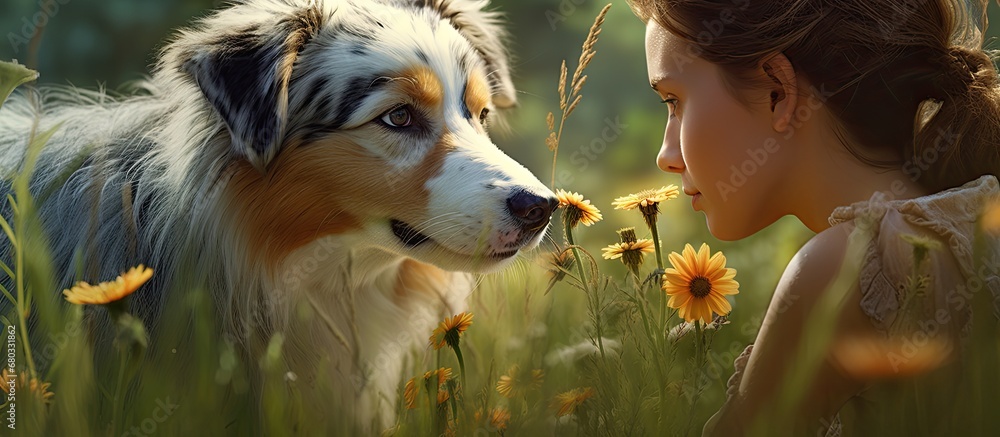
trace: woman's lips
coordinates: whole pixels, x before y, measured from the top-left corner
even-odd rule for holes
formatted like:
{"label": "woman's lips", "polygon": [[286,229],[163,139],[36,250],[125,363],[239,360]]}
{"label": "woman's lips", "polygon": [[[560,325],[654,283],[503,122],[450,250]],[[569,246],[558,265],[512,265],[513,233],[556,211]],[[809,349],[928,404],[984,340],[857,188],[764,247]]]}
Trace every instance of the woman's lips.
{"label": "woman's lips", "polygon": [[703,195],[699,192],[695,190],[684,190],[685,194],[692,196],[692,207],[694,210],[698,210],[697,204],[698,200],[700,200],[702,196]]}

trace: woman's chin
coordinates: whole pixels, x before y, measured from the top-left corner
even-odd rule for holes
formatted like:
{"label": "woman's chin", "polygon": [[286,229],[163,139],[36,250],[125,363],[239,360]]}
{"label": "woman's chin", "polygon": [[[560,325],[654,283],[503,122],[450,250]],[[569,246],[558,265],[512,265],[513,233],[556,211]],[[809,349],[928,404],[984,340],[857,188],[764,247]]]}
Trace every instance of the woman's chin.
{"label": "woman's chin", "polygon": [[706,221],[709,232],[716,238],[722,241],[735,241],[740,240],[754,234],[757,230],[747,227],[747,223],[734,223],[731,221],[723,222],[720,220],[715,220],[706,214]]}

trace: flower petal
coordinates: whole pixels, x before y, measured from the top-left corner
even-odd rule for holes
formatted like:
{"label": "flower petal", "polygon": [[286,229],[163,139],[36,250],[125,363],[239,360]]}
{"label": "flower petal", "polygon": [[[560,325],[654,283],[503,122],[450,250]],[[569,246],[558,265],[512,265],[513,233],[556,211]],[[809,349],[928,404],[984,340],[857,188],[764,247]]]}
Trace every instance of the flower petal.
{"label": "flower petal", "polygon": [[725,297],[719,294],[713,293],[709,295],[712,305],[712,311],[720,315],[726,315],[730,313],[732,309],[731,305]]}

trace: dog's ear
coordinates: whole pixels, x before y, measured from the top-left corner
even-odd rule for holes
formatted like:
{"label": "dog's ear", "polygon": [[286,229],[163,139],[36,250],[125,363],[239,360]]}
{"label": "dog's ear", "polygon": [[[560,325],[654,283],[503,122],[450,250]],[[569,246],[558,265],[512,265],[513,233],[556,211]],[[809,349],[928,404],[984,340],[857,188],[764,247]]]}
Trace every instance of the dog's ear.
{"label": "dog's ear", "polygon": [[187,54],[182,67],[193,79],[228,127],[236,153],[243,156],[258,170],[263,171],[278,152],[283,137],[288,115],[289,87],[293,66],[300,51],[316,30],[315,12],[303,10],[296,16],[280,17],[277,22],[265,22],[219,38],[210,44],[203,45]]}
{"label": "dog's ear", "polygon": [[502,16],[499,12],[485,10],[489,4],[489,0],[416,0],[417,3],[435,9],[463,35],[481,55],[487,65],[487,71],[492,89],[494,105],[501,108],[508,108],[517,105],[517,96],[511,77],[509,53],[506,48],[507,34],[502,23]]}

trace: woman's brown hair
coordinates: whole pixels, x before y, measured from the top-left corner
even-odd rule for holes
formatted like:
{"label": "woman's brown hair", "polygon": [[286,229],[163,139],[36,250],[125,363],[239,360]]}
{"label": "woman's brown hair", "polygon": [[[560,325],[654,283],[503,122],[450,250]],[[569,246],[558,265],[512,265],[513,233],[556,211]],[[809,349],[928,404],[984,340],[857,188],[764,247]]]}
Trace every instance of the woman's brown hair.
{"label": "woman's brown hair", "polygon": [[[789,59],[798,75],[804,75],[824,100],[826,106],[836,121],[838,134],[851,153],[875,167],[899,167],[928,190],[938,191],[963,184],[985,174],[1000,174],[1000,87],[994,62],[982,49],[988,0],[797,0],[775,1],[728,0],[628,0],[634,12],[645,21],[652,20],[692,44],[698,56],[721,67],[727,85],[737,91],[757,85],[761,65],[768,56],[781,52]],[[901,156],[899,161],[869,159],[865,151],[888,149]]]}

